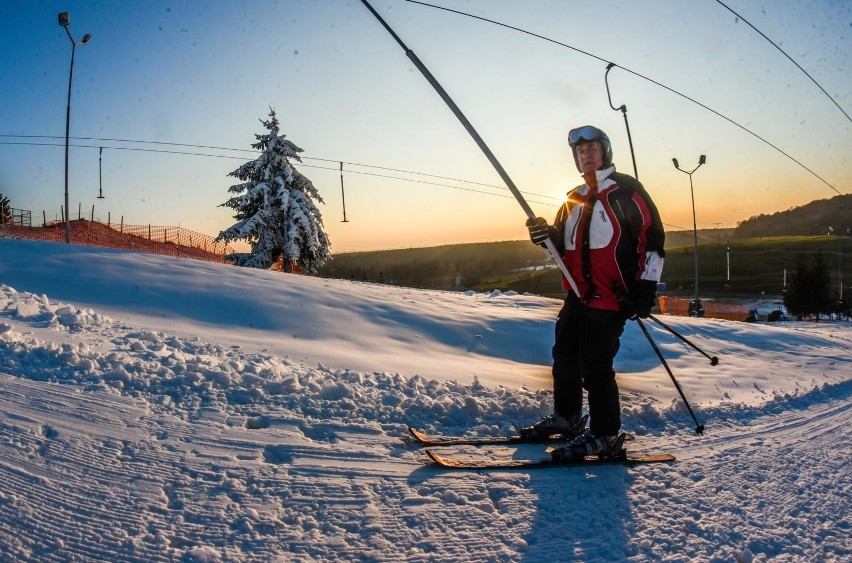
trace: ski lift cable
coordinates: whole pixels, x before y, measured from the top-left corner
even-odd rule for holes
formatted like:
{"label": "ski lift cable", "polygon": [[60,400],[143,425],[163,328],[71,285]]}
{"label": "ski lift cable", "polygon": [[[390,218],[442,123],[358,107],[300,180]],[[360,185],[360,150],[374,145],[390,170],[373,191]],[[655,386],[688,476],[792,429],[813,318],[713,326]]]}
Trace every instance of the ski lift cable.
{"label": "ski lift cable", "polygon": [[[496,193],[478,189],[456,186],[423,180],[420,180],[370,172],[353,170],[347,170],[346,172],[352,174],[358,174],[368,176],[409,182],[443,187],[480,194],[506,198],[512,197],[511,194],[501,193]],[[325,170],[339,170],[336,168],[304,164],[303,167]],[[538,197],[548,198],[554,200],[559,200],[559,198],[534,193],[524,192],[527,195]],[[553,202],[543,202],[530,199],[535,203],[543,205],[553,205]]]}
{"label": "ski lift cable", "polygon": [[[70,137],[73,139],[87,141],[101,141],[159,145],[218,150],[248,153],[255,153],[259,151],[253,150],[184,143],[110,138],[78,137]],[[439,179],[454,181],[494,188],[504,189],[500,186],[450,177],[395,168],[352,162],[343,160],[343,164],[349,165],[431,177]],[[33,138],[65,138],[57,136],[37,135],[0,135],[0,137]],[[300,159],[339,163],[340,159],[330,159],[317,157],[299,156]],[[195,153],[175,153],[182,154],[199,155]],[[156,151],[152,150],[148,152],[170,152],[168,151]],[[226,157],[222,158],[242,158],[240,157]],[[218,156],[216,155],[202,155],[206,156]]]}
{"label": "ski lift cable", "polygon": [[[506,193],[496,193],[483,190],[428,181],[363,171],[353,170],[347,170],[348,173],[409,182],[430,185],[498,197],[509,198],[513,196]],[[203,153],[132,147],[102,147],[114,150],[120,150],[194,156],[234,159],[244,160],[243,157]],[[14,142],[0,141],[0,145],[56,146],[64,146],[64,144],[54,143]],[[555,200],[562,202],[561,198],[528,192],[523,192],[527,195],[553,200],[548,202],[530,199],[535,203],[543,205],[553,205]],[[315,169],[337,171],[337,167],[320,166],[301,163],[302,167]],[[72,144],[68,145],[77,148],[101,148],[101,145]],[[498,186],[491,186],[498,190]],[[483,186],[489,187],[484,183]],[[410,174],[419,174],[414,172]]]}
{"label": "ski lift cable", "polygon": [[715,1],[729,11],[745,23],[761,36],[779,51],[810,79],[846,117],[852,123],[852,118],[826,90],[800,65],[778,45],[774,42],[766,35],[742,16],[720,0]]}
{"label": "ski lift cable", "polygon": [[651,78],[586,51],[548,37],[518,27],[480,16],[445,7],[439,6],[416,0],[404,0],[410,3],[449,12],[479,20],[525,34],[575,51],[610,65],[616,66],[637,77],[652,83],[697,105],[718,116],[751,135],[777,151],[821,181],[838,194],[843,195],[837,188],[791,155],[753,131],[721,113],[698,101],[674,89]]}
{"label": "ski lift cable", "polygon": [[[509,198],[511,194],[488,192],[488,191],[428,181],[355,170],[346,170],[347,173],[363,175],[394,180],[417,183],[442,187],[486,195]],[[235,159],[242,159],[242,157],[180,151],[173,151],[153,149],[146,149],[135,147],[106,147],[94,145],[73,144],[69,146],[77,148],[91,148],[134,151],[220,158]],[[57,146],[64,146],[63,144],[55,143],[11,142],[0,141],[0,145]],[[322,170],[339,171],[339,168],[302,164],[303,167]],[[555,200],[560,198],[527,192],[521,192],[529,196],[540,197]],[[666,227],[672,227],[679,231],[691,231],[693,229],[666,223]],[[197,145],[174,143],[148,142],[160,144],[171,144],[190,147]],[[552,205],[553,202],[545,202],[530,199],[533,203],[544,205]],[[699,233],[699,237],[712,238],[712,235],[706,235]],[[46,137],[44,136],[27,136],[31,137]],[[28,137],[20,135],[17,137]],[[232,150],[242,150],[240,149],[228,149]],[[320,160],[331,160],[327,159],[316,159]],[[489,187],[486,183],[482,185]],[[491,187],[500,188],[497,186],[490,186]]]}
{"label": "ski lift cable", "polygon": [[[259,151],[252,150],[171,142],[105,138],[79,137],[70,137],[70,139],[89,141],[133,143],[171,146],[241,152],[257,154]],[[468,180],[408,170],[346,161],[341,161],[346,165],[421,176],[503,190],[507,188],[501,186]],[[151,149],[146,149],[135,147],[108,147],[117,150],[123,150],[172,154],[183,154],[191,156],[200,156],[243,160],[245,157],[200,153]],[[65,137],[44,135],[20,135],[0,134],[0,137],[63,139]],[[317,157],[299,156],[299,160],[313,160],[332,163],[340,163],[340,159],[330,159]],[[40,146],[58,146],[51,143],[36,143],[6,142],[0,141],[0,144],[10,144]],[[561,202],[561,198],[530,192],[522,192],[529,195]],[[74,144],[70,146],[82,148],[93,148],[93,145]],[[354,170],[346,170],[351,173],[360,173]],[[387,177],[403,180],[407,179],[388,176]],[[332,169],[313,166],[318,169]],[[489,193],[482,190],[480,193]],[[305,163],[301,165],[308,167]]]}

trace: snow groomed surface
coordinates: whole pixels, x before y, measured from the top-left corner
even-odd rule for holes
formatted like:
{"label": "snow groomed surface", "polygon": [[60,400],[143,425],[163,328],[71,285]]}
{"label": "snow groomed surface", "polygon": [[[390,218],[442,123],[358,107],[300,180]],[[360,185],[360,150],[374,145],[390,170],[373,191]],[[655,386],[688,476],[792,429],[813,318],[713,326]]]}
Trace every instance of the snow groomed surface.
{"label": "snow groomed surface", "polygon": [[[678,461],[632,468],[616,465],[561,470],[457,472],[422,464],[425,454],[404,439],[411,424],[430,434],[502,435],[549,412],[547,347],[558,302],[525,295],[442,293],[279,275],[166,258],[0,239],[0,381],[0,559],[12,561],[110,560],[139,561],[407,560],[422,561],[545,560],[560,552],[575,560],[665,560],[809,561],[850,559],[852,368],[852,326],[834,323],[768,325],[666,317],[666,321],[721,359],[715,367],[660,331],[653,333],[707,430],[695,436],[688,414],[637,328],[628,325],[618,363],[625,430],[635,433],[640,451],[674,453]],[[541,363],[523,355],[542,347]]]}

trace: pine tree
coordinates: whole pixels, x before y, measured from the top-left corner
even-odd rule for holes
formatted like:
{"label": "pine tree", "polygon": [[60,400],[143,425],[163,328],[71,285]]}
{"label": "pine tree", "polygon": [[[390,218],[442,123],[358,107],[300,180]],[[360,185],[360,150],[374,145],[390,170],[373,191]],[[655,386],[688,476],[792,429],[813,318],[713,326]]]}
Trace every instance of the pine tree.
{"label": "pine tree", "polygon": [[238,222],[220,233],[216,239],[228,242],[244,240],[252,246],[249,253],[236,253],[230,256],[240,266],[267,269],[280,262],[284,271],[292,273],[295,265],[305,273],[312,274],[327,261],[330,255],[330,243],[323,229],[322,216],[314,201],[324,203],[312,182],[296,170],[291,161],[302,162],[298,155],[302,150],[279,133],[279,123],[274,109],[270,107],[269,120],[260,120],[269,132],[255,135],[257,142],[250,146],[263,152],[258,158],[244,164],[228,175],[244,181],[229,188],[229,192],[235,195],[222,205],[236,210],[234,217]]}
{"label": "pine tree", "polygon": [[808,302],[808,265],[805,255],[799,255],[797,258],[796,266],[791,278],[789,287],[784,296],[784,305],[789,312],[800,320],[811,311]]}
{"label": "pine tree", "polygon": [[818,250],[814,258],[812,270],[812,279],[815,309],[819,312],[830,312],[834,307],[835,303],[831,294],[831,278],[828,266],[821,251],[822,250]]}
{"label": "pine tree", "polygon": [[797,261],[796,268],[791,280],[790,286],[784,298],[784,304],[788,311],[800,320],[805,317],[816,315],[817,319],[819,314],[830,311],[833,305],[830,293],[830,273],[820,250],[811,260],[807,260],[805,256],[800,256]]}

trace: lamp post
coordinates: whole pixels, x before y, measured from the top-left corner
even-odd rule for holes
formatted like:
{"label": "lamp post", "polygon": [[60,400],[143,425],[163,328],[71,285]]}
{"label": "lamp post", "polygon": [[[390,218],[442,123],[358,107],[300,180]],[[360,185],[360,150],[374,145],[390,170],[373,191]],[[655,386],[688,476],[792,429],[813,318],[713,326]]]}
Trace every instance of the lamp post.
{"label": "lamp post", "polygon": [[[842,242],[841,233],[839,232],[837,233],[838,241],[838,272],[839,294],[839,301],[842,302],[843,300],[843,283],[842,260]],[[832,226],[828,226],[829,231],[828,235],[830,236],[836,231]],[[848,235],[849,230],[848,228],[847,233]]]}
{"label": "lamp post", "polygon": [[63,12],[58,14],[58,22],[65,30],[72,45],[72,50],[69,74],[69,80],[66,115],[65,154],[64,178],[65,226],[65,235],[66,243],[70,243],[69,202],[69,187],[68,180],[69,158],[69,145],[70,123],[71,99],[73,71],[75,50],[77,45],[84,45],[88,43],[93,36],[90,34],[85,34],[80,42],[76,42],[70,33],[68,27],[70,24],[70,16],[68,12]]}
{"label": "lamp post", "polygon": [[690,188],[692,200],[692,204],[694,231],[694,257],[695,279],[695,296],[694,301],[690,307],[690,316],[703,317],[703,310],[699,298],[698,269],[698,251],[697,228],[693,185],[692,178],[692,174],[706,162],[706,156],[700,154],[699,163],[693,170],[688,172],[680,168],[677,158],[671,158],[676,169],[687,174],[690,180]]}
{"label": "lamp post", "polygon": [[726,288],[730,288],[731,279],[730,272],[730,246],[728,245],[726,249],[726,285],[725,283]]}

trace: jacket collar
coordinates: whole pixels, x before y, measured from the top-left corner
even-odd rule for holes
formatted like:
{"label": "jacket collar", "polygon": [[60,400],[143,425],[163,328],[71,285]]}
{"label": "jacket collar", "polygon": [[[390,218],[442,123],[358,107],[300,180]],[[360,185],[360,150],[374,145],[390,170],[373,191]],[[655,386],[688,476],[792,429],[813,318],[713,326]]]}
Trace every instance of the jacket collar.
{"label": "jacket collar", "polygon": [[[598,183],[598,188],[596,193],[599,194],[608,189],[616,183],[608,178],[616,169],[614,164],[604,169],[595,171]],[[568,201],[576,203],[580,203],[588,199],[591,190],[589,186],[585,183],[568,193]]]}
{"label": "jacket collar", "polygon": [[596,171],[597,180],[598,182],[599,190],[603,189],[602,185],[607,178],[616,171],[615,165],[611,165],[604,169]]}

